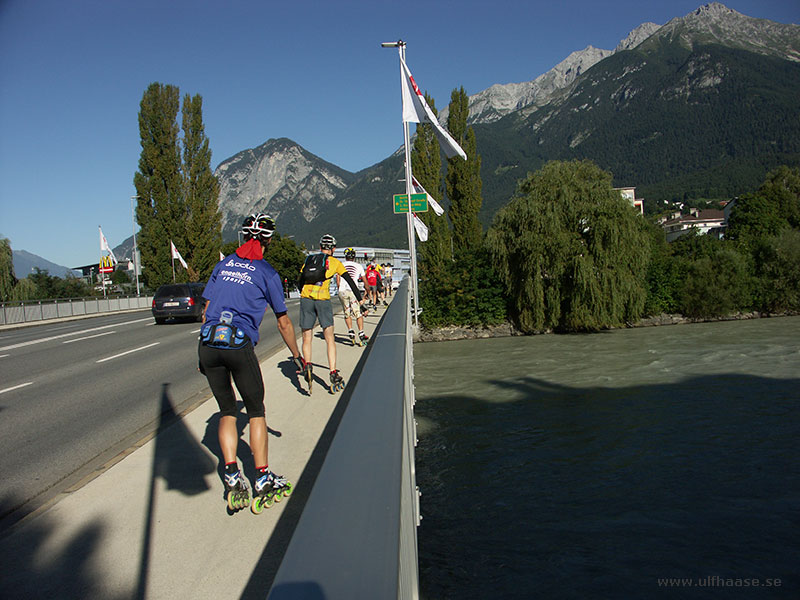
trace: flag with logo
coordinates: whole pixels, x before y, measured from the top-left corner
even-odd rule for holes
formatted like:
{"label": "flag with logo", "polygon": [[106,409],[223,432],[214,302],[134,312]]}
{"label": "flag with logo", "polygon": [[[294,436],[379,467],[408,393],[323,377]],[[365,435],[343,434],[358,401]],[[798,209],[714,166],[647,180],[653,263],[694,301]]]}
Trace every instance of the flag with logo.
{"label": "flag with logo", "polygon": [[100,246],[101,252],[106,251],[108,252],[115,266],[118,262],[105,237],[100,226],[98,226],[100,239]]}
{"label": "flag with logo", "polygon": [[449,133],[443,128],[425,100],[425,99],[402,57],[400,61],[401,69],[403,118],[403,122],[430,123],[447,157],[451,158],[457,155],[467,160],[466,153]]}
{"label": "flag with logo", "polygon": [[188,269],[187,263],[186,263],[181,255],[176,248],[173,242],[170,240],[171,248],[171,253],[172,259],[178,259],[183,267],[186,269]]}
{"label": "flag with logo", "polygon": [[414,189],[414,193],[425,193],[428,198],[428,202],[429,206],[433,209],[437,216],[442,216],[444,212],[443,208],[439,204],[425,189],[416,179],[416,178],[412,176],[412,185]]}

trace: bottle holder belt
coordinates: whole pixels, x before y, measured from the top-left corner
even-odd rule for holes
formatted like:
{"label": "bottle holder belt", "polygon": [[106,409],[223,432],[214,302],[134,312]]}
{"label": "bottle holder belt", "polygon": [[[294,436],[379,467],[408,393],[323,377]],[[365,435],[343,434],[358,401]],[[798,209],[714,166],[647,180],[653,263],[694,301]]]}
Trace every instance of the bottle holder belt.
{"label": "bottle holder belt", "polygon": [[213,325],[205,325],[201,331],[201,341],[203,345],[218,348],[226,348],[235,349],[240,348],[246,345],[250,342],[249,336],[241,329],[226,323],[220,323]]}

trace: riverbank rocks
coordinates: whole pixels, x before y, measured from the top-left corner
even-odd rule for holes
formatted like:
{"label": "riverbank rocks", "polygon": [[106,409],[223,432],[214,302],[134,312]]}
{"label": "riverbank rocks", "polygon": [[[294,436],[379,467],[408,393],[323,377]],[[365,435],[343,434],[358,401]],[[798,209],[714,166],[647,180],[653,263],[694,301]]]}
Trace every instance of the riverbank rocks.
{"label": "riverbank rocks", "polygon": [[525,335],[507,322],[500,325],[489,327],[452,327],[431,329],[420,329],[414,336],[414,342],[429,342],[492,338]]}
{"label": "riverbank rocks", "polygon": [[[413,338],[413,342],[436,342],[516,336],[526,335],[513,326],[509,321],[500,325],[489,327],[449,327],[433,329],[422,329],[415,332]],[[743,313],[737,313],[720,317],[694,319],[678,314],[664,314],[646,317],[635,323],[626,323],[627,328],[662,326],[694,323],[742,320],[788,316],[797,316],[797,313],[789,312],[774,314],[755,311]],[[542,333],[552,333],[547,331]]]}

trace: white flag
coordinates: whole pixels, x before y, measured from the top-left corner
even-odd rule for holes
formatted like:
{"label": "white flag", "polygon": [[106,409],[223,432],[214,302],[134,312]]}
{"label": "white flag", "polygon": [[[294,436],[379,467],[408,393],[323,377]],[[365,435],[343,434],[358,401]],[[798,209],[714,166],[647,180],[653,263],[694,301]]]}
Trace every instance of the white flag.
{"label": "white flag", "polygon": [[220,250],[219,255],[220,258],[219,259],[220,261],[224,260],[224,256],[222,252]]}
{"label": "white flag", "polygon": [[118,262],[105,237],[100,226],[98,226],[100,238],[100,248],[101,252],[103,251],[107,251],[112,259],[115,266]]}
{"label": "white flag", "polygon": [[414,224],[415,229],[418,237],[423,242],[427,241],[428,237],[428,228],[420,218],[415,214],[413,214]]}
{"label": "white flag", "polygon": [[442,216],[444,212],[443,208],[439,204],[412,175],[412,185],[415,191],[414,193],[425,193],[428,198],[428,202],[430,206],[436,214],[438,216]]}
{"label": "white flag", "polygon": [[185,269],[189,269],[186,263],[172,241],[170,241],[171,247],[171,255],[173,260],[177,258]]}
{"label": "white flag", "polygon": [[442,127],[425,100],[405,62],[401,59],[401,73],[403,109],[403,122],[430,123],[447,157],[451,158],[458,155],[467,160],[466,153],[447,131]]}

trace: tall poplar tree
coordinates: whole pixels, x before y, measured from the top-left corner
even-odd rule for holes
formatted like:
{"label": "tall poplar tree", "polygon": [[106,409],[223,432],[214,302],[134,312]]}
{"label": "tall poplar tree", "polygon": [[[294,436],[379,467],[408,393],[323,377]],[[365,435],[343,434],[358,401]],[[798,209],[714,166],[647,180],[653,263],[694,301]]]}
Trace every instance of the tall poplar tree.
{"label": "tall poplar tree", "polygon": [[175,281],[201,280],[207,278],[218,260],[221,243],[221,220],[218,208],[219,185],[210,167],[211,153],[203,125],[201,96],[185,95],[182,112],[183,144],[177,119],[179,107],[179,88],[154,82],[145,91],[140,105],[139,120],[142,151],[140,156],[139,169],[134,178],[138,199],[135,217],[142,229],[137,240],[141,253],[144,281],[151,288],[172,281],[173,271],[170,242],[174,243],[189,267],[188,271],[175,264]]}
{"label": "tall poplar tree", "polygon": [[[145,284],[153,288],[172,280],[170,240],[174,242],[180,251],[185,249],[185,210],[177,118],[179,106],[179,91],[177,87],[153,82],[144,93],[140,104],[139,121],[140,137],[142,149],[139,162],[139,170],[133,178],[138,198],[136,209],[136,219],[142,229],[136,241],[140,251]],[[185,281],[189,278],[179,265],[176,271],[176,280]]]}
{"label": "tall poplar tree", "polygon": [[12,297],[13,290],[16,282],[13,265],[13,253],[10,242],[7,238],[0,238],[0,301],[9,301]]}
{"label": "tall poplar tree", "polygon": [[467,156],[467,161],[457,156],[447,160],[446,188],[450,205],[448,214],[452,224],[453,247],[456,252],[478,249],[483,244],[483,229],[478,218],[482,203],[482,181],[480,175],[481,159],[478,155],[474,131],[472,127],[467,128],[468,106],[468,97],[463,87],[452,91],[447,122],[447,127],[454,139],[461,145]]}
{"label": "tall poplar tree", "polygon": [[186,93],[183,102],[183,176],[186,207],[186,253],[184,257],[189,267],[189,274],[192,280],[207,280],[219,259],[219,252],[222,244],[221,227],[221,217],[218,206],[219,184],[211,169],[211,152],[208,139],[205,134],[202,116],[202,98],[199,94],[192,97]]}
{"label": "tall poplar tree", "polygon": [[[442,200],[441,193],[442,186],[441,171],[441,155],[438,141],[430,124],[417,124],[416,134],[411,153],[412,172],[417,181],[431,194],[438,200]],[[440,271],[451,258],[451,237],[447,219],[444,215],[438,216],[429,208],[428,212],[418,214],[429,230],[429,236],[427,241],[420,244],[418,248],[419,254],[420,270],[427,270]],[[425,99],[435,115],[438,115],[433,99],[426,92]]]}

